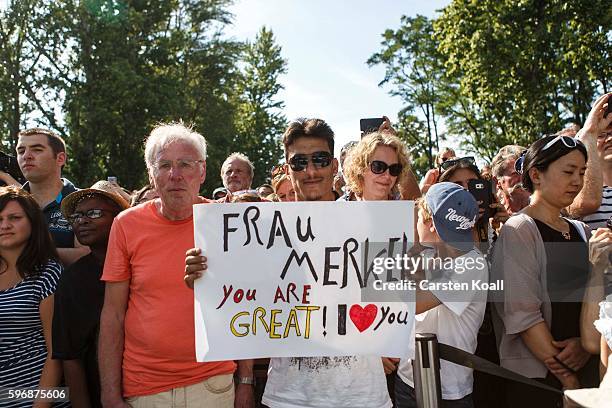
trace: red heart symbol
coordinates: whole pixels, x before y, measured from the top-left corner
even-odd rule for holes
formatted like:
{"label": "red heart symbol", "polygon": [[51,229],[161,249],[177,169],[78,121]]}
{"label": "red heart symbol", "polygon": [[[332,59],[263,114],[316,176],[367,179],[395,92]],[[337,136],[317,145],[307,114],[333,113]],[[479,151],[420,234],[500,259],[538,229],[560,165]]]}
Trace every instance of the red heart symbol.
{"label": "red heart symbol", "polygon": [[358,330],[362,332],[372,325],[376,317],[377,313],[377,306],[373,304],[369,304],[364,308],[357,304],[351,306],[349,314],[351,320]]}

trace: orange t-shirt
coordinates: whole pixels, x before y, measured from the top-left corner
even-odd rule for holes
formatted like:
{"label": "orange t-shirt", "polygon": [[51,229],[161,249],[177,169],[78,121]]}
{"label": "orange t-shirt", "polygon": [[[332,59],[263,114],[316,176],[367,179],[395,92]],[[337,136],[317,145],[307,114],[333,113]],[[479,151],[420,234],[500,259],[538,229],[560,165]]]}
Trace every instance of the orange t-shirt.
{"label": "orange t-shirt", "polygon": [[[125,211],[117,216],[112,226],[102,279],[108,282],[130,281],[130,289],[125,320],[125,337],[123,359],[123,395],[127,397],[153,394],[196,383],[214,375],[234,373],[236,366],[233,361],[198,363],[195,357],[194,294],[183,282],[185,252],[194,246],[193,219],[171,221],[159,215],[153,200]],[[201,202],[208,203],[203,197]]]}

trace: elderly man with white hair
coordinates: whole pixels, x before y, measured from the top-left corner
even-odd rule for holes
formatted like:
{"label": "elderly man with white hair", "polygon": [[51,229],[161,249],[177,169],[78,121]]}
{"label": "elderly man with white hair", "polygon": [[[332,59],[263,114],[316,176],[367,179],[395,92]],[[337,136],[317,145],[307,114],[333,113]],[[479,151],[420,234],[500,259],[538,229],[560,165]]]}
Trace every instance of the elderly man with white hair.
{"label": "elderly man with white hair", "polygon": [[248,157],[244,154],[235,152],[229,155],[223,163],[221,169],[221,177],[225,188],[232,193],[238,192],[239,191],[251,189],[251,185],[254,177],[254,166]]}
{"label": "elderly man with white hair", "polygon": [[[206,141],[201,135],[181,124],[161,124],[152,131],[145,144],[145,158],[150,181],[160,196],[123,212],[113,222],[102,280],[107,283],[100,327],[99,356],[103,406],[108,407],[234,407],[234,392],[238,404],[252,405],[252,386],[243,383],[234,391],[233,376],[236,366],[232,361],[197,363],[195,356],[193,291],[186,288],[183,282],[185,252],[194,245],[192,205],[209,201],[198,194],[206,175]],[[239,363],[239,376],[252,378],[252,362]]]}

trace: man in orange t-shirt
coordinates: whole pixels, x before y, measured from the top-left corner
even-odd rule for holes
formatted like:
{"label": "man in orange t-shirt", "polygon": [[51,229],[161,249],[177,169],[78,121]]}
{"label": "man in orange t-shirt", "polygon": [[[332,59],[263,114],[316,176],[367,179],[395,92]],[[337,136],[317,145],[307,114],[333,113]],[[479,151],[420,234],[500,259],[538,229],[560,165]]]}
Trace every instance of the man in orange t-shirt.
{"label": "man in orange t-shirt", "polygon": [[[145,148],[145,157],[150,179],[160,197],[123,212],[113,223],[102,280],[106,281],[106,291],[100,326],[99,357],[103,406],[108,407],[151,406],[175,407],[234,407],[234,391],[233,376],[236,366],[232,361],[197,363],[195,357],[195,341],[193,292],[187,289],[183,282],[185,252],[194,246],[192,204],[209,202],[197,194],[206,174],[206,142],[202,136],[180,124],[157,126],[148,137]],[[236,390],[236,404],[244,406],[252,405],[252,387],[247,384],[239,384]],[[241,377],[252,377],[252,364],[239,364],[238,370]]]}

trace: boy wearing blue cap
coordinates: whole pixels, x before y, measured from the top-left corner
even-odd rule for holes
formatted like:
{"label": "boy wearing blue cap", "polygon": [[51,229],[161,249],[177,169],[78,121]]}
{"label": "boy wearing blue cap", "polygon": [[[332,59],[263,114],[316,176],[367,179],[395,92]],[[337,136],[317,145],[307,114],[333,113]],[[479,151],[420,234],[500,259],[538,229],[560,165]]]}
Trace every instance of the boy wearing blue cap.
{"label": "boy wearing blue cap", "polygon": [[[475,247],[473,228],[478,217],[478,205],[471,193],[454,183],[442,182],[432,186],[425,197],[418,202],[418,221],[417,226],[420,244],[430,247],[422,253],[425,277],[418,283],[415,332],[420,333],[436,333],[439,342],[473,353],[477,345],[477,334],[484,317],[487,297],[488,269],[485,258]],[[473,383],[472,370],[446,361],[442,359],[440,373],[443,403],[441,407],[473,407],[472,395]],[[397,408],[416,408],[411,360],[402,360],[399,365],[395,389]],[[484,288],[480,288],[480,283],[485,283]]]}

